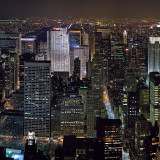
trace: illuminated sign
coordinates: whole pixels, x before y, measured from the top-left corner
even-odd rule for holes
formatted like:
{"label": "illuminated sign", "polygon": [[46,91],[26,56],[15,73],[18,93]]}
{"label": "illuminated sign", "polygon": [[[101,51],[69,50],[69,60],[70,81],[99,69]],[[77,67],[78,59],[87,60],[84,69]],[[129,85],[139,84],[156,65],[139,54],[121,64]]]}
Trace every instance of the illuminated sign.
{"label": "illuminated sign", "polygon": [[50,31],[60,31],[60,28],[52,28],[54,29],[50,29]]}
{"label": "illuminated sign", "polygon": [[13,154],[11,158],[14,158],[14,160],[23,160],[24,159],[24,155],[22,154]]}
{"label": "illuminated sign", "polygon": [[21,150],[9,149],[7,147],[6,152],[6,157],[10,158],[14,158],[14,160],[23,160],[24,158],[24,154],[21,153]]}
{"label": "illuminated sign", "polygon": [[158,142],[152,142],[152,145],[158,145],[160,143]]}
{"label": "illuminated sign", "polygon": [[21,41],[35,41],[35,38],[21,38]]}

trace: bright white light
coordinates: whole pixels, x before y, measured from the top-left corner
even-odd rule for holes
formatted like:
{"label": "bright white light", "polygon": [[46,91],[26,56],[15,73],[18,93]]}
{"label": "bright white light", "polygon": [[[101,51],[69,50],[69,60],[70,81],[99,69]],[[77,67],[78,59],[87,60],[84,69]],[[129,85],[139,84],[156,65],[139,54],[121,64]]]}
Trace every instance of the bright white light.
{"label": "bright white light", "polygon": [[35,41],[35,38],[21,38],[21,41]]}
{"label": "bright white light", "polygon": [[13,153],[12,158],[14,158],[14,160],[23,160],[24,157],[23,154],[14,154]]}

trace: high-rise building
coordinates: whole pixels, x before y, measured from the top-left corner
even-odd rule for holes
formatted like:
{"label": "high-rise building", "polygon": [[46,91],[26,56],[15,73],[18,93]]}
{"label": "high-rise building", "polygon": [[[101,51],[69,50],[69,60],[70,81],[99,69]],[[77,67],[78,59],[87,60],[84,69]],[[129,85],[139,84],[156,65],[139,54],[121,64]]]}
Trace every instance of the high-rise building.
{"label": "high-rise building", "polygon": [[33,54],[29,53],[25,53],[19,56],[19,85],[21,90],[23,91],[24,89],[24,62],[28,62],[29,61],[30,62],[35,60],[35,56]]}
{"label": "high-rise building", "polygon": [[35,53],[35,38],[31,38],[23,37],[22,39],[21,37],[22,50],[22,54],[27,53]]}
{"label": "high-rise building", "polygon": [[2,111],[0,115],[0,122],[1,120],[0,127],[0,134],[2,135],[6,135],[16,137],[23,137],[23,111],[9,110],[4,110],[6,111]]}
{"label": "high-rise building", "polygon": [[159,35],[160,35],[160,25],[157,25],[156,28],[156,34]]}
{"label": "high-rise building", "polygon": [[95,111],[96,109],[96,105],[98,108],[97,102],[97,100],[99,104],[99,96],[94,93],[96,92],[94,92],[90,89],[89,91],[88,89],[87,96],[87,103],[86,114],[86,118],[87,134],[86,132],[87,137],[94,138],[96,138],[96,115]]}
{"label": "high-rise building", "polygon": [[70,30],[69,33],[69,37],[70,49],[71,51],[73,47],[78,46],[82,44],[82,34],[80,30]]}
{"label": "high-rise building", "polygon": [[[37,146],[35,134],[34,132],[30,132],[29,130],[25,146],[24,156],[24,160],[33,160],[37,159],[40,160],[46,160],[51,159],[47,157],[49,156],[44,156],[42,151],[38,150],[37,152]],[[16,157],[18,157],[17,155]]]}
{"label": "high-rise building", "polygon": [[[55,154],[56,160],[61,159],[59,158],[64,157],[65,160],[69,159],[71,160],[78,159],[76,160],[85,159],[95,159],[96,157],[95,158],[96,150],[96,139],[88,138],[76,138],[76,136],[65,136],[63,141],[63,145],[62,152],[58,152],[62,154],[57,154],[57,153]],[[97,157],[99,156],[101,155],[97,155]]]}
{"label": "high-rise building", "polygon": [[15,83],[16,89],[19,89],[19,55],[21,55],[21,34],[15,33],[10,34],[6,33],[7,34],[3,33],[0,33],[0,49],[4,49],[9,51],[9,53],[14,54],[15,54],[15,64],[16,68],[15,73],[16,74],[15,76],[15,80],[16,82]]}
{"label": "high-rise building", "polygon": [[88,33],[84,33],[83,36],[83,45],[89,45],[89,37]]}
{"label": "high-rise building", "polygon": [[3,92],[2,96],[4,100],[7,98],[9,98],[11,94],[15,91],[16,91],[18,82],[17,81],[17,57],[16,53],[12,53],[6,49],[2,49],[1,51],[2,67],[2,77],[1,77],[3,80],[2,84],[3,84],[2,88]]}
{"label": "high-rise building", "polygon": [[100,32],[95,32],[95,36],[94,34],[95,38],[94,36],[95,49],[95,53],[98,53],[99,55],[100,51],[100,44],[101,46],[100,42],[102,38],[102,33]]}
{"label": "high-rise building", "polygon": [[103,96],[103,81],[104,69],[103,60],[101,55],[95,54],[93,59],[91,67],[92,67],[91,70],[91,88],[94,90],[100,91]]}
{"label": "high-rise building", "polygon": [[111,33],[111,29],[107,28],[99,28],[98,27],[97,32],[101,32],[102,34],[102,38],[108,38],[108,37]]}
{"label": "high-rise building", "polygon": [[79,77],[80,77],[80,70],[81,62],[79,58],[80,57],[74,59],[74,73],[73,74]]}
{"label": "high-rise building", "polygon": [[86,112],[87,121],[86,119],[87,129],[87,136],[95,138],[96,136],[96,129],[95,131],[96,125],[96,117],[101,117],[102,115],[102,111],[105,107],[103,103],[103,67],[103,62],[102,55],[98,55],[97,52],[94,56],[91,66],[91,89],[88,90],[87,97],[87,107]]}
{"label": "high-rise building", "polygon": [[103,147],[102,146],[103,152],[103,159],[110,160],[122,160],[122,132],[121,125],[122,125],[120,120],[118,119],[106,119],[98,118],[97,121],[97,128],[96,126],[97,132],[97,136],[98,142],[101,142]]}
{"label": "high-rise building", "polygon": [[146,81],[147,75],[147,71],[148,65],[147,67],[148,63],[148,53],[147,55],[148,49],[146,48],[144,48],[140,46],[136,48],[136,54],[135,59],[136,59],[135,63],[136,62],[135,66],[135,70],[137,77],[139,77],[140,80]]}
{"label": "high-rise building", "polygon": [[18,53],[16,54],[21,55],[21,34],[13,34],[15,33],[11,34],[6,34],[8,33],[4,34],[6,33],[0,33],[0,48],[3,49],[7,49],[11,52]]}
{"label": "high-rise building", "polygon": [[67,33],[67,28],[54,28],[48,31],[47,32],[47,42],[48,56],[48,60],[52,61],[51,62],[51,72],[69,72],[70,74],[70,63],[69,46],[69,37]]}
{"label": "high-rise building", "polygon": [[143,160],[145,156],[145,137],[150,135],[150,130],[152,126],[152,124],[148,121],[147,121],[143,115],[140,115],[138,118],[137,122],[136,120],[135,129],[135,148],[137,152],[137,156],[139,160]]}
{"label": "high-rise building", "polygon": [[140,110],[141,114],[143,114],[146,119],[149,120],[150,118],[150,109],[149,105],[150,107],[149,101],[150,97],[149,99],[149,88],[145,87],[141,89],[140,92]]}
{"label": "high-rise building", "polygon": [[124,88],[126,89],[123,89],[127,92],[129,92],[136,91],[137,85],[138,84],[136,76],[134,72],[132,72],[134,71],[129,69],[127,70],[126,71],[124,75],[125,79],[124,84]]}
{"label": "high-rise building", "polygon": [[137,120],[139,113],[139,91],[135,91],[137,92],[128,92],[128,109],[127,118],[127,122],[128,128],[134,129],[136,120]]}
{"label": "high-rise building", "polygon": [[47,54],[47,42],[42,42],[44,41],[40,42],[39,47],[39,53],[40,55],[44,55],[44,60],[47,60],[48,59]]}
{"label": "high-rise building", "polygon": [[111,57],[111,43],[110,39],[106,38],[108,37],[105,38],[103,37],[101,32],[95,32],[95,53],[98,54],[102,55],[102,56],[104,63],[104,68],[105,80],[103,81],[108,82],[109,80],[109,64]]}
{"label": "high-rise building", "polygon": [[25,62],[24,65],[24,135],[27,135],[28,131],[32,131],[35,132],[36,136],[41,137],[49,137],[50,135],[50,62]]}
{"label": "high-rise building", "polygon": [[72,27],[74,28],[70,29],[69,34],[69,42],[70,48],[69,46],[70,50],[69,53],[70,51],[70,73],[72,74],[74,70],[74,47],[78,47],[78,46],[82,45],[82,32],[80,28],[79,29],[77,28]]}
{"label": "high-rise building", "polygon": [[159,59],[160,55],[160,37],[150,37],[149,40],[148,56],[148,73],[158,71],[156,72],[160,72],[160,57]]}
{"label": "high-rise building", "polygon": [[157,148],[157,160],[160,159],[160,123],[159,125],[159,144]]}
{"label": "high-rise building", "polygon": [[32,157],[33,156],[36,156],[34,155],[37,151],[37,146],[36,142],[35,133],[30,131],[28,131],[27,136],[27,140],[25,146],[24,160],[25,158],[27,160],[27,158],[31,157],[31,153],[32,155],[33,153]]}
{"label": "high-rise building", "polygon": [[89,47],[87,46],[77,46],[79,47],[74,47],[74,59],[79,57],[80,61],[80,79],[82,79],[86,77],[86,72],[87,68],[86,67],[87,63],[89,60]]}
{"label": "high-rise building", "polygon": [[124,30],[123,35],[123,43],[126,44],[127,44],[127,32],[128,31]]}
{"label": "high-rise building", "polygon": [[151,72],[150,75],[149,87],[150,107],[150,120],[152,123],[153,124],[156,122],[154,121],[158,121],[159,124],[160,116],[159,118],[160,110],[160,106],[159,108],[160,104],[160,73],[158,72]]}
{"label": "high-rise building", "polygon": [[62,99],[61,110],[61,136],[70,135],[74,135],[78,137],[83,137],[84,135],[84,111],[82,102],[82,98],[79,96],[73,95],[69,95],[71,96],[65,97]]}

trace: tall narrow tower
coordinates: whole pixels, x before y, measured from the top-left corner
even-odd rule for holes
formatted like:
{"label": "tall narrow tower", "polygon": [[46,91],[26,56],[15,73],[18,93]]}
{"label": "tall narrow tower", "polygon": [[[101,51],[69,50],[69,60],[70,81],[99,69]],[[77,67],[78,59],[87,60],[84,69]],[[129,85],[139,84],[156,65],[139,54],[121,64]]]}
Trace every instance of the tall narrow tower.
{"label": "tall narrow tower", "polygon": [[128,31],[124,30],[123,35],[123,43],[126,44],[127,44],[127,32]]}
{"label": "tall narrow tower", "polygon": [[151,37],[149,38],[148,53],[148,74],[151,72],[160,72],[160,37]]}

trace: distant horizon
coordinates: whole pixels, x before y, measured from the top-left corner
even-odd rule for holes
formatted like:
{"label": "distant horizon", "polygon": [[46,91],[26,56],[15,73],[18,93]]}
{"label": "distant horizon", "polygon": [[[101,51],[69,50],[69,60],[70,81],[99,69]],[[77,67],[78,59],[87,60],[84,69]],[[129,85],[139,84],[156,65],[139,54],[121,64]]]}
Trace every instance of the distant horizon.
{"label": "distant horizon", "polygon": [[71,19],[82,19],[80,18],[89,19],[93,19],[91,18],[100,19],[107,19],[105,20],[109,19],[107,20],[114,19],[112,20],[120,19],[118,20],[124,19],[128,20],[129,19],[134,19],[132,20],[137,19],[137,20],[140,19],[148,19],[146,20],[153,19],[160,19],[160,17],[153,17],[155,16],[149,17],[150,16],[146,17],[107,17],[103,16],[105,17],[101,16],[102,17],[98,16],[100,17],[96,16],[98,17],[94,16],[87,16],[89,17],[85,16],[87,17],[81,16],[76,17],[68,16],[63,16],[59,17],[55,16],[55,17],[39,16],[27,16],[23,17],[5,17],[7,18],[0,17],[0,20],[23,20],[29,18],[40,18],[55,19],[66,19],[64,18]]}
{"label": "distant horizon", "polygon": [[69,1],[63,0],[44,0],[46,1],[40,0],[27,0],[29,1],[21,0],[15,0],[17,1],[10,0],[6,0],[1,2],[0,9],[0,19],[4,19],[14,17],[22,18],[27,17],[47,17],[51,18],[58,17],[70,17],[68,16],[75,17],[128,17],[132,17],[137,18],[142,17],[140,18],[147,17],[160,17],[159,8],[160,4],[159,0],[148,1],[150,0],[113,0],[80,0],[82,1],[76,0],[67,0]]}

